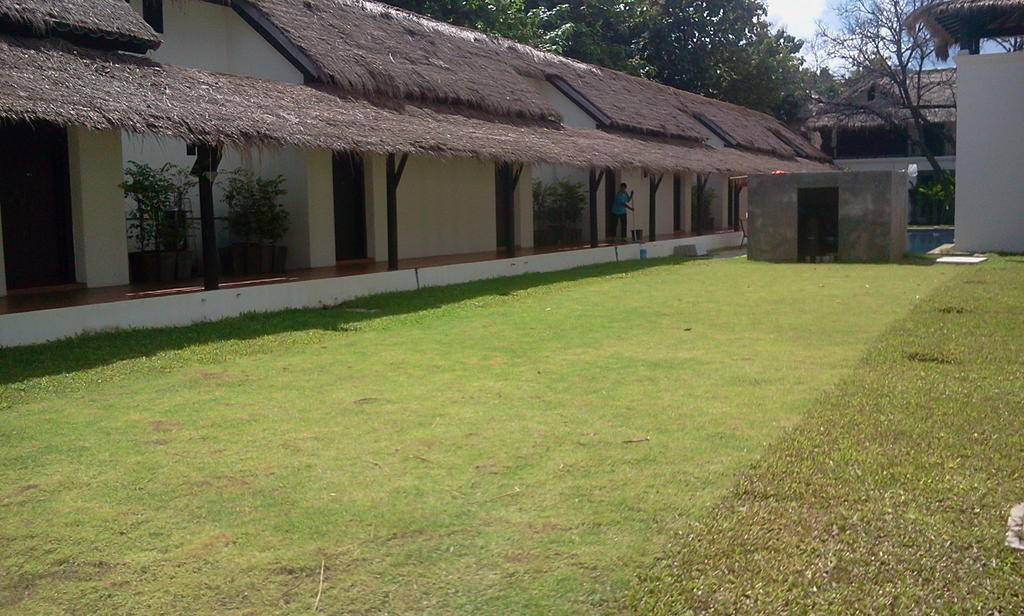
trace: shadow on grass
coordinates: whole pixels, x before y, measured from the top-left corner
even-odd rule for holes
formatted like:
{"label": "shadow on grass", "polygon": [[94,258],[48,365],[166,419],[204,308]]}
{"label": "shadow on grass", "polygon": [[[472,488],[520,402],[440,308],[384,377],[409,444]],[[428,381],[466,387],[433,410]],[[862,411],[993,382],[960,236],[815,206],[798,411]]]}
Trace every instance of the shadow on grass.
{"label": "shadow on grass", "polygon": [[513,294],[518,291],[549,285],[636,271],[693,260],[679,257],[603,264],[550,273],[527,274],[448,286],[374,295],[323,308],[295,309],[269,313],[251,313],[214,322],[175,327],[102,332],[38,345],[0,349],[0,385],[15,383],[28,379],[81,371],[125,360],[150,356],[159,353],[230,340],[241,341],[277,334],[307,330],[344,331],[368,320],[427,310],[484,296]]}

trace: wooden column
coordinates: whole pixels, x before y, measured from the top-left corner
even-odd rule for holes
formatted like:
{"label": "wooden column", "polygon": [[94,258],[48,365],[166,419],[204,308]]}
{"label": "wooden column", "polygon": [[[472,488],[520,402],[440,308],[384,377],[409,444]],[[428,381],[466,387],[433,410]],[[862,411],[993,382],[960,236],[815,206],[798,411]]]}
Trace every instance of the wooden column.
{"label": "wooden column", "polygon": [[656,202],[657,198],[656,194],[664,175],[652,175],[649,176],[649,241],[654,241],[656,238]]}
{"label": "wooden column", "polygon": [[215,290],[219,288],[219,255],[216,242],[216,237],[213,196],[213,185],[222,155],[221,147],[205,144],[197,144],[196,149],[197,159],[190,173],[198,178],[200,205],[200,224],[202,240],[204,290]]}
{"label": "wooden column", "polygon": [[398,240],[397,217],[397,190],[407,162],[408,154],[404,154],[399,158],[394,154],[388,154],[386,168],[386,199],[387,223],[388,271],[398,270]]}
{"label": "wooden column", "polygon": [[590,231],[590,247],[597,248],[599,243],[598,232],[597,192],[604,177],[604,170],[599,173],[592,167],[589,171],[589,201]]}

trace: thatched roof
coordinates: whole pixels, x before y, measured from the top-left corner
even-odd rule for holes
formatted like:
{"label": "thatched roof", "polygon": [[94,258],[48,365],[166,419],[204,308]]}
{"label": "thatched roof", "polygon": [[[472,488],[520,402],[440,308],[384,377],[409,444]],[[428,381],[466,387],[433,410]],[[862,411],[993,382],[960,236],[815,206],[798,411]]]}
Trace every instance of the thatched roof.
{"label": "thatched roof", "polygon": [[[805,125],[808,130],[820,130],[834,127],[867,129],[894,124],[908,124],[911,120],[910,111],[900,101],[892,81],[881,78],[858,80],[835,100],[815,104]],[[956,122],[956,68],[924,70],[910,80],[911,95],[927,120],[936,123]]]}
{"label": "thatched roof", "polygon": [[123,0],[0,0],[0,31],[30,33],[39,36],[55,36],[103,48],[138,52],[142,53],[160,46],[160,38],[141,17]]}
{"label": "thatched roof", "polygon": [[907,28],[914,28],[919,24],[924,25],[935,40],[937,57],[942,60],[948,59],[950,47],[960,43],[964,21],[970,21],[974,26],[973,36],[980,38],[992,38],[1024,35],[1024,0],[945,0],[922,6],[911,13],[906,22]]}
{"label": "thatched roof", "polygon": [[97,130],[113,129],[170,136],[193,142],[221,143],[243,147],[268,145],[384,153],[407,153],[446,157],[476,157],[494,160],[621,168],[636,167],[659,171],[761,172],[775,170],[822,170],[826,165],[795,159],[785,160],[728,149],[713,149],[696,143],[664,138],[641,138],[591,129],[565,128],[556,123],[528,121],[493,122],[450,110],[398,103],[385,107],[322,88],[208,72],[158,63],[138,56],[100,52],[50,40],[0,36],[0,120],[46,121],[62,125],[78,125]]}
{"label": "thatched roof", "polygon": [[694,115],[698,113],[712,119],[735,138],[741,147],[792,158],[793,150],[774,133],[780,131],[814,157],[824,160],[828,158],[798,135],[769,116],[618,72],[543,52],[503,38],[450,25],[380,3],[366,0],[249,0],[319,67],[320,78],[354,95],[371,99],[400,99],[471,107],[502,116],[552,120],[560,116],[530,81],[558,75],[608,115],[610,128],[699,140],[711,138],[713,134]]}

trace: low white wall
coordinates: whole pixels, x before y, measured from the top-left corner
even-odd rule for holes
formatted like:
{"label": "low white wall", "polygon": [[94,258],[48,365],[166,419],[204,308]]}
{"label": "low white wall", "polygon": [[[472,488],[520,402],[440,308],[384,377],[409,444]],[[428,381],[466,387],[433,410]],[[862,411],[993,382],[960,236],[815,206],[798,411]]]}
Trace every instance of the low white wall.
{"label": "low white wall", "polygon": [[78,306],[48,310],[0,315],[0,347],[27,345],[105,330],[178,326],[233,317],[246,313],[329,306],[360,297],[387,292],[414,290],[421,287],[438,286],[526,273],[555,271],[608,262],[639,259],[642,247],[650,258],[671,255],[675,245],[696,244],[706,250],[737,245],[741,234],[729,233],[655,242],[559,252],[525,257],[342,277],[237,288]]}
{"label": "low white wall", "polygon": [[80,127],[70,127],[68,131],[69,172],[75,259],[76,280],[90,287],[123,285],[129,283],[128,248],[123,193],[119,185],[123,179],[122,168],[121,135],[116,131],[93,131]]}
{"label": "low white wall", "polygon": [[294,308],[310,308],[336,304],[359,297],[388,292],[417,289],[415,270],[405,270],[355,276],[237,288],[227,288],[211,291],[10,314],[0,316],[0,347],[31,344],[68,337],[84,333],[118,329],[179,326],[208,321],[214,321],[253,312],[268,312]]}
{"label": "low white wall", "polygon": [[1024,252],[1024,178],[1021,173],[1021,145],[1024,141],[1024,53],[995,53],[978,55],[960,55],[955,58],[957,66],[957,167],[955,226],[955,245],[959,250]]}

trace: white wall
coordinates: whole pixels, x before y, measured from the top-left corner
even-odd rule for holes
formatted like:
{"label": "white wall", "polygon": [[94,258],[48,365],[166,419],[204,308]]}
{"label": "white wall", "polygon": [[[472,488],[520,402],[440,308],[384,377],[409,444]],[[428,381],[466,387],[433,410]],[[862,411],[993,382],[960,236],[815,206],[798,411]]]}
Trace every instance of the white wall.
{"label": "white wall", "polygon": [[[173,0],[163,2],[164,20],[163,44],[149,56],[163,63],[239,75],[245,75],[293,83],[303,83],[303,75],[229,7],[196,0]],[[141,14],[143,0],[131,0],[132,7]]]}
{"label": "white wall", "polygon": [[1024,177],[1021,166],[1021,145],[1024,141],[1024,53],[1008,54],[959,55],[955,59],[957,66],[957,166],[955,225],[955,244],[959,250],[1024,252]]}
{"label": "white wall", "polygon": [[546,80],[528,79],[546,101],[552,105],[562,115],[562,124],[568,126],[596,129],[597,122]]}
{"label": "white wall", "polygon": [[129,283],[124,198],[119,185],[123,178],[122,167],[121,137],[118,131],[93,131],[79,127],[70,127],[68,131],[69,172],[75,259],[76,279],[90,287],[121,285]]}
{"label": "white wall", "polygon": [[306,203],[291,210],[291,226],[284,240],[285,245],[290,246],[289,251],[296,250],[295,259],[288,258],[297,267],[319,267],[333,265],[336,261],[336,250],[334,235],[333,154],[327,150],[310,150],[305,152],[305,168],[301,171],[305,178]]}
{"label": "white wall", "polygon": [[[400,259],[490,251],[496,250],[496,201],[493,163],[472,159],[441,159],[410,155],[397,190],[398,255]],[[368,155],[365,159],[366,181],[369,255],[378,261],[387,261],[386,174],[386,156]]]}
{"label": "white wall", "polygon": [[[627,211],[627,229],[639,228],[643,229],[645,239],[650,239],[650,203],[649,199],[650,191],[650,177],[645,175],[643,171],[634,169],[619,171],[617,181],[620,185],[624,181],[628,186],[627,190],[634,193],[632,204],[635,210],[631,212]],[[664,174],[656,195],[656,232],[659,237],[673,232],[672,198],[673,198],[672,178],[671,174]]]}

